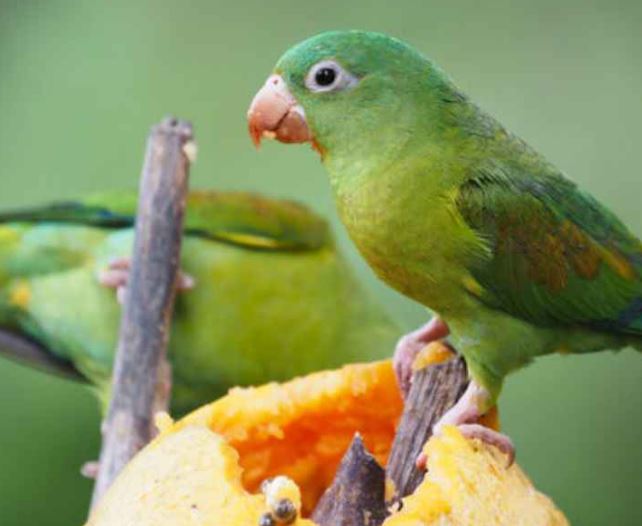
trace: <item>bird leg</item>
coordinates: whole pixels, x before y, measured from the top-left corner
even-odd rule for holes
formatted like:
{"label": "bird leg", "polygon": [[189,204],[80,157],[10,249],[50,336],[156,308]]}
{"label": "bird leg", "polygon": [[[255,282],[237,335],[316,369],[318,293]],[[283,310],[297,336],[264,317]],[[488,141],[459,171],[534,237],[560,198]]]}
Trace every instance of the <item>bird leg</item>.
{"label": "bird leg", "polygon": [[[513,463],[515,458],[515,448],[509,437],[479,423],[479,419],[485,414],[479,408],[487,406],[490,395],[487,390],[471,379],[467,389],[458,401],[435,425],[433,429],[433,435],[440,435],[444,427],[450,425],[456,426],[465,438],[472,439],[478,439],[485,443],[495,447],[508,456],[507,468]],[[417,466],[425,469],[426,457],[422,454],[417,460]]]}
{"label": "bird leg", "polygon": [[[111,261],[106,270],[101,271],[98,276],[98,280],[101,285],[110,288],[115,288],[117,292],[117,299],[120,305],[124,304],[131,265],[131,259],[126,256],[121,258],[117,258]],[[195,287],[195,279],[191,276],[179,270],[177,285],[177,290],[181,291],[189,290]]]}
{"label": "bird leg", "polygon": [[405,399],[411,387],[413,371],[412,366],[418,353],[429,344],[445,337],[449,334],[448,326],[439,317],[435,316],[428,323],[416,330],[403,336],[398,342],[396,346],[393,358],[393,365],[400,389]]}

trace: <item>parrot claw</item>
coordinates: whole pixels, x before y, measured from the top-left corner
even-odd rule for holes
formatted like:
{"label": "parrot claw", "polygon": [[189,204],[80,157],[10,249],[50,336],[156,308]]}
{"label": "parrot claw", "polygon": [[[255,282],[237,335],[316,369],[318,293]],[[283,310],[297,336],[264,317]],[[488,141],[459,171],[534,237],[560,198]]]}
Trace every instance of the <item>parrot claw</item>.
{"label": "parrot claw", "polygon": [[500,433],[480,424],[462,424],[457,427],[463,436],[469,439],[478,439],[487,444],[496,447],[498,450],[507,455],[507,463],[506,468],[508,468],[515,462],[515,448],[513,442],[507,435]]}
{"label": "parrot claw", "polygon": [[[468,439],[478,439],[487,444],[495,447],[507,456],[506,469],[510,468],[513,464],[515,460],[515,448],[513,442],[507,435],[500,433],[480,424],[462,424],[457,426],[462,435]],[[427,469],[428,456],[423,451],[416,459],[415,464],[418,470],[423,471]],[[441,432],[441,428],[433,434],[438,436]]]}
{"label": "parrot claw", "polygon": [[[465,438],[472,439],[478,439],[487,444],[495,447],[507,455],[507,469],[513,464],[515,459],[515,448],[511,439],[507,436],[479,423],[479,419],[484,415],[479,408],[486,405],[489,397],[488,391],[472,379],[467,389],[454,406],[442,416],[440,420],[433,426],[433,435],[441,435],[444,427],[449,425],[456,426]],[[419,461],[422,460],[424,468],[427,460],[420,455],[416,462],[419,468]]]}
{"label": "parrot claw", "polygon": [[81,467],[80,472],[83,477],[90,479],[96,479],[98,475],[100,465],[98,461],[89,461],[84,463]]}
{"label": "parrot claw", "polygon": [[393,358],[393,364],[398,384],[404,398],[406,398],[412,385],[413,365],[415,359],[418,353],[430,343],[441,339],[449,334],[449,330],[446,324],[438,317],[433,317],[429,322],[420,328],[400,338],[396,346]]}
{"label": "parrot claw", "polygon": [[[127,290],[127,286],[131,264],[131,259],[126,257],[117,258],[110,262],[106,270],[101,271],[98,275],[98,280],[100,284],[108,288],[115,288],[117,292],[117,300],[120,305],[124,305]],[[184,291],[193,289],[196,283],[193,277],[179,270],[177,285],[177,291]]]}

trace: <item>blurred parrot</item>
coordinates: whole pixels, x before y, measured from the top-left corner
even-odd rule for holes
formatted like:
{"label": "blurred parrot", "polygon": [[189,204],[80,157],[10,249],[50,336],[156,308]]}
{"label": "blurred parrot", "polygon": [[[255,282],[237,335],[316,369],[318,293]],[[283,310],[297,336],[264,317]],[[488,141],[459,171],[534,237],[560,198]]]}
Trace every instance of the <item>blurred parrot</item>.
{"label": "blurred parrot", "polygon": [[494,444],[513,458],[515,448],[508,437],[479,425],[479,418],[495,404],[507,374],[550,352],[585,353],[628,346],[642,349],[642,244],[611,212],[565,177],[557,168],[468,99],[435,64],[405,43],[383,34],[359,31],[326,32],[303,42],[287,51],[251,104],[248,115],[250,133],[257,147],[263,136],[286,142],[311,142],[326,167],[342,221],[360,252],[383,281],[429,308],[437,315],[425,326],[400,341],[395,357],[398,375],[405,385],[414,353],[428,341],[450,335],[450,341],[465,358],[472,381],[462,399],[434,426],[437,433],[447,424],[459,426],[463,434]]}
{"label": "blurred parrot", "polygon": [[[246,193],[190,192],[187,204],[179,288],[190,289],[177,297],[168,356],[173,374],[172,410],[180,414],[222,395],[230,386],[263,383],[351,362],[384,357],[394,346],[398,329],[382,310],[360,287],[335,245],[325,220],[298,204]],[[5,331],[0,339],[0,351],[24,361],[88,380],[106,407],[109,390],[109,379],[118,332],[121,311],[110,287],[123,289],[127,282],[128,259],[132,251],[137,194],[124,192],[91,197],[86,200],[0,214],[0,325]],[[40,344],[40,350],[24,343],[25,337]]]}

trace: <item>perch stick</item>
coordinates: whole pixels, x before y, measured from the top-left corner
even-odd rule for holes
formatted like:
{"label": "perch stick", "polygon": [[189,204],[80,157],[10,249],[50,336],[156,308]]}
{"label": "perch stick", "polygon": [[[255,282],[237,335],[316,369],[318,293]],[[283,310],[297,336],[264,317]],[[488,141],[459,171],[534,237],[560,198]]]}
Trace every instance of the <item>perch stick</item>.
{"label": "perch stick", "polygon": [[154,403],[161,366],[165,358],[178,274],[183,220],[191,154],[194,147],[192,129],[189,123],[169,118],[152,128],[149,136],[141,179],[133,255],[127,293],[123,310],[112,382],[112,391],[108,414],[102,428],[102,444],[97,478],[92,499],[93,508],[125,465],[150,439]]}
{"label": "perch stick", "polygon": [[404,404],[404,409],[394,440],[387,467],[387,476],[394,482],[396,501],[412,493],[422,481],[424,473],[416,467],[416,459],[420,454],[424,445],[432,435],[433,426],[447,410],[451,408],[464,392],[468,384],[467,372],[464,360],[460,357],[453,357],[447,361],[422,368],[414,373],[412,385]]}

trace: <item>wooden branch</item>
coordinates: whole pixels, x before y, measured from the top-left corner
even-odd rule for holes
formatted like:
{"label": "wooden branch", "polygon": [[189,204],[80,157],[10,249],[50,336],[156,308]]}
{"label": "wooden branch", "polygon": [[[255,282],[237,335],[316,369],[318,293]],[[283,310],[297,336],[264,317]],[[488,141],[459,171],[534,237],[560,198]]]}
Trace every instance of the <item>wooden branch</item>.
{"label": "wooden branch", "polygon": [[153,415],[152,411],[160,365],[165,357],[178,275],[183,221],[190,159],[194,146],[191,124],[174,119],[167,119],[152,129],[148,140],[141,180],[133,256],[114,367],[110,407],[103,428],[103,441],[100,455],[98,476],[92,500],[92,508],[96,504],[126,463],[149,441]]}
{"label": "wooden branch", "polygon": [[328,488],[319,501],[311,517],[312,521],[321,526],[379,526],[384,520],[386,516],[385,497],[385,473],[383,469],[365,447],[360,436],[356,434],[347,452],[342,460],[332,485]]}
{"label": "wooden branch", "polygon": [[388,462],[387,475],[393,482],[395,487],[395,501],[412,493],[422,481],[424,472],[416,468],[416,460],[425,444],[432,434],[432,428],[445,412],[453,406],[466,389],[468,381],[465,363],[461,357],[455,357],[445,362],[428,366],[414,373],[411,389],[404,404],[404,411],[399,424]]}

